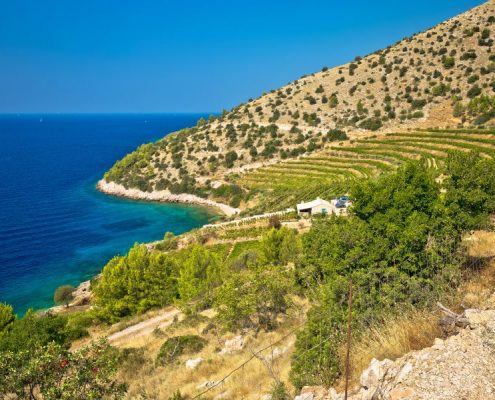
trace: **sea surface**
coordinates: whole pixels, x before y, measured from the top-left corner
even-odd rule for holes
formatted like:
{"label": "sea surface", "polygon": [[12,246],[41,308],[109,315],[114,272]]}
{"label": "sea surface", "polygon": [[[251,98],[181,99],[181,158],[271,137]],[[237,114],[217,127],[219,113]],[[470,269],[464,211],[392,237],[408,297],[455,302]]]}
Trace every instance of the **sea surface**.
{"label": "sea surface", "polygon": [[21,115],[0,115],[0,301],[12,304],[18,314],[22,314],[29,308],[45,308],[53,305],[53,291],[61,284],[75,285],[94,276],[115,254],[124,254],[136,242],[145,242],[160,239],[167,230],[178,234],[202,225],[215,218],[211,211],[204,208],[182,205],[135,202],[104,195],[95,190],[95,184],[112,164],[142,143],[156,140],[175,130],[193,125],[202,114],[55,114],[43,115],[25,114]]}

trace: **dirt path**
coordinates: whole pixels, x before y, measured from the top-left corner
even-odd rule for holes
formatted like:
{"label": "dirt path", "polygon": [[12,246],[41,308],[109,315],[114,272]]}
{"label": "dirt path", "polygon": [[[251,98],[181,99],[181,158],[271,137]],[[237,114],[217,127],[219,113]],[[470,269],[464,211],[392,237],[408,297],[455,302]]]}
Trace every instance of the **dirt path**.
{"label": "dirt path", "polygon": [[180,311],[174,308],[173,309],[166,311],[161,314],[154,317],[131,326],[121,331],[115,333],[109,336],[107,340],[111,343],[114,343],[124,338],[128,338],[129,336],[134,338],[145,335],[148,335],[152,333],[154,329],[159,328],[164,328],[172,324],[174,317],[179,315]]}

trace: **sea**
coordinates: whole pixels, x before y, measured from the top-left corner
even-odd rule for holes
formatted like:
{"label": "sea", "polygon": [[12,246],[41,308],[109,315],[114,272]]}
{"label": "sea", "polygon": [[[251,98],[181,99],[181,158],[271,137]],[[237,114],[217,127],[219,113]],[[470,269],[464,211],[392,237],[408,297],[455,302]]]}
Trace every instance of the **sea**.
{"label": "sea", "polygon": [[178,129],[194,125],[202,114],[4,114],[0,118],[0,302],[12,304],[16,313],[21,316],[28,308],[41,309],[52,306],[54,289],[63,284],[76,285],[95,276],[113,256],[125,254],[134,243],[159,240],[167,230],[179,234],[218,218],[207,208],[186,205],[138,202],[122,199],[102,194],[95,189],[95,184],[114,163],[141,144],[156,140]]}

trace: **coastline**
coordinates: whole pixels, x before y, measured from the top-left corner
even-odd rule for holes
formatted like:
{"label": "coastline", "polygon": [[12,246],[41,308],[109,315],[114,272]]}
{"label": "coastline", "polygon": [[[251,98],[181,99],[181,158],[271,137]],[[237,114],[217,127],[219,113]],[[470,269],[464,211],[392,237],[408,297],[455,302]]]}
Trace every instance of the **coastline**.
{"label": "coastline", "polygon": [[144,192],[138,189],[132,188],[127,189],[122,185],[112,182],[107,182],[104,178],[97,182],[96,188],[101,192],[110,195],[136,200],[151,201],[177,203],[191,204],[212,207],[220,211],[228,217],[234,216],[240,212],[240,209],[229,206],[225,204],[206,199],[190,194],[183,193],[181,194],[173,194],[167,190],[148,192]]}

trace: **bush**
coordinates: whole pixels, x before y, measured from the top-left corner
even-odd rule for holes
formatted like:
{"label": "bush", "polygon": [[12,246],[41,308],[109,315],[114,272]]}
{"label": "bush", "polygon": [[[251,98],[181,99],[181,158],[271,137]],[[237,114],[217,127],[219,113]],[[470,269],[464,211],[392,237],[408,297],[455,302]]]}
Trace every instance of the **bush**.
{"label": "bush", "polygon": [[446,69],[450,69],[454,67],[455,65],[455,61],[454,57],[444,57],[443,60],[443,65]]}
{"label": "bush", "polygon": [[348,140],[348,137],[346,133],[342,130],[338,129],[332,129],[328,131],[326,135],[326,140],[331,141],[335,141]]}
{"label": "bush", "polygon": [[481,90],[479,86],[478,85],[474,85],[468,90],[467,95],[469,98],[473,98],[480,95],[481,94]]}
{"label": "bush", "polygon": [[462,54],[461,59],[461,60],[466,61],[464,60],[476,59],[477,57],[477,56],[474,50],[470,50]]}
{"label": "bush", "polygon": [[94,291],[95,297],[95,306],[100,318],[114,322],[123,317],[138,314],[154,307],[162,307],[172,303],[177,297],[177,280],[178,268],[176,260],[172,255],[155,252],[149,252],[145,245],[135,244],[126,256],[116,256],[105,266],[95,285]]}
{"label": "bush", "polygon": [[182,302],[186,302],[200,295],[204,295],[215,287],[221,283],[220,265],[220,261],[216,254],[197,244],[191,248],[185,261],[180,266],[178,281],[178,293]]}
{"label": "bush", "polygon": [[202,350],[207,343],[207,340],[197,335],[186,335],[184,336],[178,336],[167,339],[160,348],[156,361],[158,365],[165,365],[173,363],[181,356],[187,354],[193,354]]}
{"label": "bush", "polygon": [[383,126],[382,122],[380,118],[368,118],[363,121],[359,124],[359,128],[368,130],[375,131],[379,129]]}
{"label": "bush", "polygon": [[277,215],[270,216],[268,224],[269,228],[280,229],[282,225],[280,219]]}
{"label": "bush", "polygon": [[215,294],[215,307],[218,311],[217,317],[225,328],[232,331],[245,328],[260,328],[268,331],[276,328],[279,315],[285,313],[289,305],[289,294],[291,283],[287,271],[275,266],[255,265],[246,270],[232,274],[223,285],[218,288]]}
{"label": "bush", "polygon": [[432,89],[432,94],[435,96],[444,96],[450,91],[450,87],[447,85],[443,83],[442,83],[435,85]]}
{"label": "bush", "polygon": [[178,239],[174,234],[173,232],[166,232],[164,236],[163,241],[156,245],[156,249],[163,251],[168,251],[177,249],[178,245]]}
{"label": "bush", "polygon": [[236,152],[234,151],[229,151],[225,156],[224,164],[227,168],[231,168],[234,166],[234,162],[238,159],[238,156]]}
{"label": "bush", "polygon": [[427,104],[426,100],[422,99],[417,99],[412,101],[411,106],[414,109],[421,109]]}
{"label": "bush", "polygon": [[261,238],[261,249],[263,260],[266,263],[274,265],[285,265],[290,262],[296,261],[300,252],[300,244],[293,230],[291,230],[285,227],[278,229],[272,228]]}
{"label": "bush", "polygon": [[[84,348],[71,352],[67,348],[56,343],[50,343],[43,346],[15,352],[7,352],[0,355],[0,369],[2,377],[0,381],[0,393],[16,395],[11,398],[17,398],[72,399],[122,399],[126,391],[126,386],[112,379],[117,371],[118,359],[117,352],[104,342],[99,342]],[[32,393],[36,393],[36,398]]]}
{"label": "bush", "polygon": [[0,303],[0,334],[5,330],[14,322],[16,318],[14,313],[13,308],[11,305],[4,303]]}
{"label": "bush", "polygon": [[291,398],[288,391],[286,386],[283,382],[279,381],[277,381],[273,383],[271,390],[271,400],[290,400]]}
{"label": "bush", "polygon": [[74,286],[68,285],[64,285],[59,287],[55,290],[54,297],[54,302],[57,304],[64,304],[67,308],[69,304],[74,298],[73,293],[75,290]]}
{"label": "bush", "polygon": [[[370,322],[395,311],[400,304],[413,304],[418,307],[433,303],[437,295],[459,281],[462,258],[457,254],[465,224],[457,226],[453,223],[458,210],[445,204],[438,185],[428,169],[420,163],[407,163],[394,174],[382,176],[376,179],[356,183],[350,194],[353,199],[353,215],[347,218],[333,217],[314,222],[310,232],[303,237],[303,255],[296,267],[296,280],[302,287],[314,290],[315,305],[308,315],[308,322],[302,331],[297,335],[296,348],[292,363],[291,380],[297,388],[306,385],[331,385],[342,374],[339,348],[345,337],[349,280],[353,282],[353,332],[367,332]],[[456,190],[446,189],[455,198]],[[480,172],[473,171],[468,174],[473,177]]]}
{"label": "bush", "polygon": [[171,396],[170,396],[168,400],[185,400],[186,398],[182,396],[179,390],[178,390]]}

